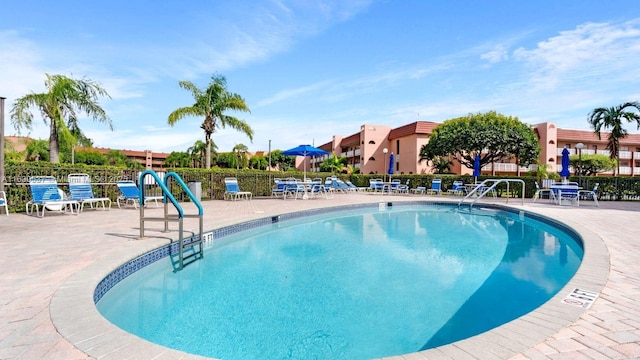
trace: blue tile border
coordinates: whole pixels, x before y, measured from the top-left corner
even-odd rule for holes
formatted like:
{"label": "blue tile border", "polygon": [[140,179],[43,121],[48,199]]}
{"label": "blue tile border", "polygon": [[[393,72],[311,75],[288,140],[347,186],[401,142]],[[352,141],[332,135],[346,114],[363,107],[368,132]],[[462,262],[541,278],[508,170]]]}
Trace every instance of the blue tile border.
{"label": "blue tile border", "polygon": [[[346,212],[357,209],[379,208],[382,203],[385,207],[440,206],[457,207],[450,202],[430,201],[404,201],[402,202],[380,202],[323,208],[301,211],[266,217],[223,227],[211,231],[214,239],[219,239],[229,235],[282,221],[297,219],[304,217],[340,212]],[[143,268],[159,260],[178,253],[178,242],[172,242],[137,257],[119,266],[100,281],[94,291],[93,300],[96,304],[111,288],[130,275]],[[544,216],[521,210],[494,204],[484,204],[474,209],[485,209],[489,208],[517,214],[523,211],[526,216],[555,227],[570,235],[584,248],[584,244],[580,235],[574,230],[566,225]],[[182,240],[186,244],[193,242],[200,235],[195,235]]]}

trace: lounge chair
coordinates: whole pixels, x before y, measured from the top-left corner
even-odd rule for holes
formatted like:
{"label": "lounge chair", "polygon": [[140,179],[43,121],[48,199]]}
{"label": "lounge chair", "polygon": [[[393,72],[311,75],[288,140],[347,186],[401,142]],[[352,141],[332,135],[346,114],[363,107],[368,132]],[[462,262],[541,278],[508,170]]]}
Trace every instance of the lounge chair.
{"label": "lounge chair", "polygon": [[252,193],[248,191],[241,191],[238,184],[237,178],[229,177],[224,179],[226,190],[223,197],[226,200],[237,200],[243,198],[250,201],[252,197]]}
{"label": "lounge chair", "polygon": [[[116,184],[120,192],[120,194],[117,199],[117,204],[120,209],[122,200],[124,206],[130,204],[137,210],[140,199],[140,190],[134,182],[129,180],[130,181],[118,181]],[[146,206],[149,201],[154,201],[157,208],[159,205],[157,200],[163,200],[164,196],[145,196],[143,203]]]}
{"label": "lounge chair", "polygon": [[271,196],[274,197],[284,197],[284,195],[286,184],[282,179],[278,178],[274,178],[274,186],[272,189]]}
{"label": "lounge chair", "polygon": [[380,191],[384,191],[385,186],[383,180],[381,179],[370,179],[369,182],[370,183],[369,190],[375,192]]}
{"label": "lounge chair", "polygon": [[579,188],[577,183],[554,183],[551,188],[554,194],[557,204],[562,205],[562,200],[567,200],[579,207],[579,198],[578,194]]}
{"label": "lounge chair", "polygon": [[426,187],[424,186],[419,186],[417,187],[410,190],[410,191],[415,194],[419,194],[424,195],[426,192]]}
{"label": "lounge chair", "polygon": [[286,200],[287,195],[292,196],[296,199],[300,196],[304,199],[305,197],[309,198],[306,192],[305,186],[302,181],[294,178],[289,178],[284,181],[285,182],[283,197]]}
{"label": "lounge chair", "polygon": [[321,179],[317,178],[319,179],[314,179],[310,186],[310,187],[307,192],[310,196],[315,197],[324,195],[326,199],[330,199],[329,194],[331,194],[331,198],[333,198],[333,191],[327,191]]}
{"label": "lounge chair", "polygon": [[540,188],[536,180],[535,184],[536,188],[536,191],[533,196],[533,201],[531,202],[536,202],[537,199],[542,197],[545,196],[550,200],[554,199],[553,198],[553,193],[551,189],[544,189]]}
{"label": "lounge chair", "polygon": [[448,190],[448,193],[455,195],[464,195],[465,191],[465,187],[463,182],[461,181],[454,181],[452,185],[452,188]]}
{"label": "lounge chair", "polygon": [[347,180],[346,183],[350,191],[355,191],[357,192],[361,190],[362,189],[358,187],[351,182],[352,181]]}
{"label": "lounge chair", "polygon": [[[46,210],[50,211],[63,212],[69,211],[73,214],[78,214],[80,205],[78,201],[65,198],[65,194],[58,186],[56,179],[51,176],[37,176],[29,178],[29,182],[32,198],[26,205],[26,212],[29,216],[35,210],[36,216],[43,217]],[[43,209],[40,214],[40,207]]]}
{"label": "lounge chair", "polygon": [[600,183],[596,183],[593,189],[594,190],[579,190],[578,192],[578,196],[579,200],[593,200],[596,207],[600,207],[597,198],[597,191]]}
{"label": "lounge chair", "polygon": [[[110,209],[112,201],[109,197],[98,198],[94,197],[90,177],[88,174],[69,174],[67,178],[69,185],[70,199],[78,201],[80,204],[80,212],[82,212],[85,204],[89,204],[90,208],[93,209],[95,204],[97,209],[101,205],[104,210]],[[105,205],[108,204],[108,207]]]}
{"label": "lounge chair", "polygon": [[0,191],[0,209],[3,208],[5,209],[5,213],[8,217],[9,213],[8,204],[6,196],[6,194],[4,191]]}
{"label": "lounge chair", "polygon": [[430,188],[426,190],[426,194],[434,194],[438,195],[441,194],[442,190],[442,180],[440,179],[433,179],[431,183],[431,188]]}

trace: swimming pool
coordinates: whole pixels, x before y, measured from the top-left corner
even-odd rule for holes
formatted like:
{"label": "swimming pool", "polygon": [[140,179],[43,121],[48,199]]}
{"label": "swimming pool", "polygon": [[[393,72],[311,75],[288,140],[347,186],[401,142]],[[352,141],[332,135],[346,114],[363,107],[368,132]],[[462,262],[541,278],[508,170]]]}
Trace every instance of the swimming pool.
{"label": "swimming pool", "polygon": [[[371,358],[417,351],[478,334],[531,311],[555,294],[573,274],[579,265],[582,251],[574,235],[518,213],[483,209],[470,213],[447,206],[406,206],[360,209],[357,217],[353,210],[279,222],[218,240],[206,252],[205,259],[175,274],[165,258],[121,281],[98,302],[98,309],[118,326],[139,336],[170,347],[207,356],[238,359],[245,358]],[[195,324],[196,319],[204,318],[203,311],[211,312],[204,324]]]}

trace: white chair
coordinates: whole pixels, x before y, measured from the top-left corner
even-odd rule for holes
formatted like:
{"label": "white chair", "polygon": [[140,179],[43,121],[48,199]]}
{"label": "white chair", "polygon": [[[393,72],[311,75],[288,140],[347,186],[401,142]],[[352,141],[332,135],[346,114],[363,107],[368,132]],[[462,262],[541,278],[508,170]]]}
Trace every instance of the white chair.
{"label": "white chair", "polygon": [[4,191],[0,191],[0,209],[4,208],[6,216],[10,215],[9,214],[8,204],[6,196],[6,194]]}
{"label": "white chair", "polygon": [[540,188],[536,180],[535,184],[536,188],[536,191],[533,196],[533,202],[535,203],[538,198],[543,198],[541,197],[545,196],[551,201],[553,198],[553,193],[551,189],[544,189]]}
{"label": "white chair", "polygon": [[600,207],[597,198],[597,193],[596,193],[600,183],[596,183],[593,189],[594,190],[579,190],[578,192],[578,196],[579,200],[593,200],[596,207]]}
{"label": "white chair", "polygon": [[94,210],[94,203],[97,209],[101,205],[104,211],[111,208],[111,199],[107,197],[100,198],[94,197],[90,177],[88,174],[69,174],[67,178],[68,180],[70,194],[70,198],[79,202],[80,204],[80,212],[82,212],[85,204],[89,204],[90,208]]}

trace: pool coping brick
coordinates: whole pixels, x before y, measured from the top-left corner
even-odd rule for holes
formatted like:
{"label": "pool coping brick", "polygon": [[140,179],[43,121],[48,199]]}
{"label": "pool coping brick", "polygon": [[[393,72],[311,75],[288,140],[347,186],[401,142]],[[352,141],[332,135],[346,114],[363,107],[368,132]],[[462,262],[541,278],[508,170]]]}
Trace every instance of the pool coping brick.
{"label": "pool coping brick", "polygon": [[[145,230],[145,239],[139,240],[139,214],[137,210],[113,208],[109,211],[87,210],[79,215],[54,215],[38,218],[21,214],[0,215],[0,243],[5,251],[0,280],[0,359],[207,359],[154,344],[125,332],[110,323],[99,314],[93,302],[94,290],[100,281],[119,266],[136,257],[168,244],[177,237],[176,232],[162,233],[160,223],[150,223]],[[524,205],[513,198],[507,206],[524,210],[563,222],[584,238],[585,256],[576,276],[553,298],[536,310],[488,332],[451,344],[420,352],[388,357],[389,360],[454,359],[556,359],[597,358],[625,359],[640,358],[640,312],[638,305],[640,298],[640,242],[635,239],[640,233],[640,203],[600,201],[600,208],[589,206],[558,206],[542,201],[533,204],[528,198]],[[357,194],[335,194],[334,199],[291,200],[254,198],[250,201],[204,201],[206,231],[263,218],[337,206],[345,207],[374,203],[430,201],[458,202],[459,198],[447,196]],[[601,293],[590,309],[586,310],[560,303],[573,287]],[[475,205],[490,204],[504,205],[504,199],[485,199]],[[186,219],[185,230],[195,229],[198,225]],[[161,210],[152,207],[147,212],[161,214]],[[189,213],[189,203],[184,203],[185,213]]]}

